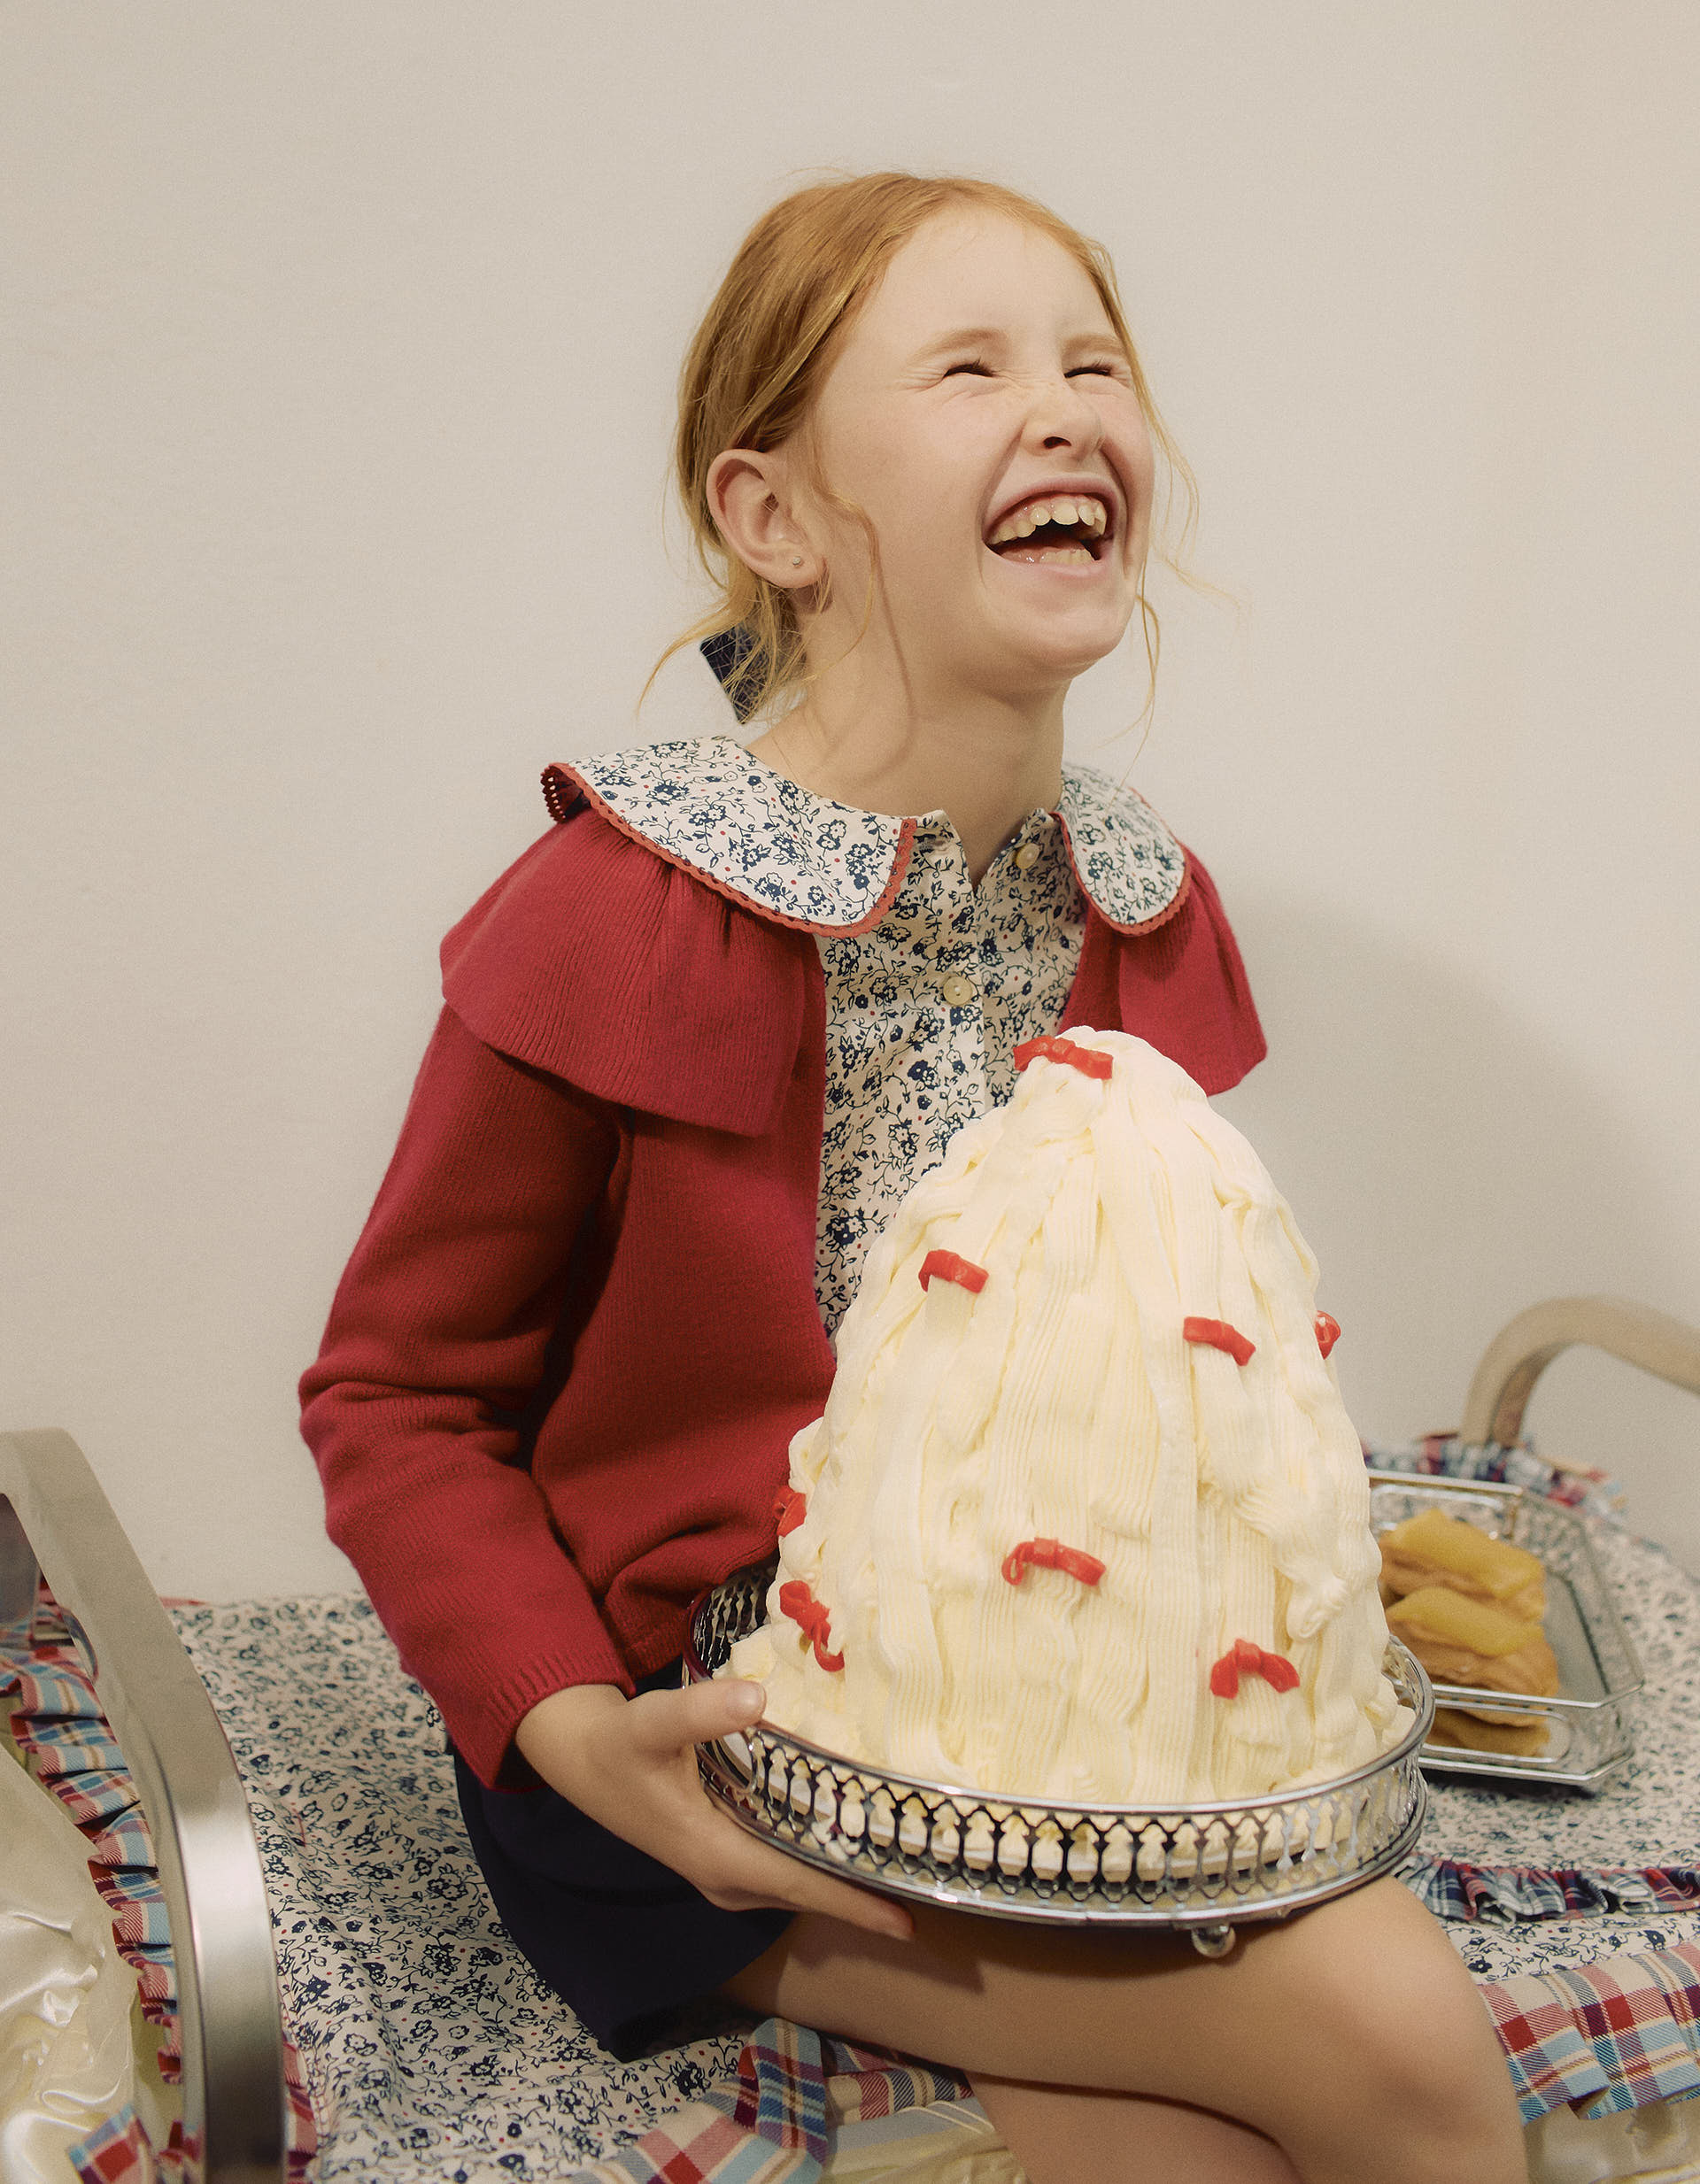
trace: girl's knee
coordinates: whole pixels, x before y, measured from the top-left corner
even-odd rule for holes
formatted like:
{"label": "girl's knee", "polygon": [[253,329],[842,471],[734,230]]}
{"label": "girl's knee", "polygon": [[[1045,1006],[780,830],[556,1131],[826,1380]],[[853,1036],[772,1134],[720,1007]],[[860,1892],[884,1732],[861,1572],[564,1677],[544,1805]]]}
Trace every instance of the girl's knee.
{"label": "girl's knee", "polygon": [[1306,2079],[1333,2089],[1329,2097],[1341,2104],[1449,2130],[1462,2118],[1479,2128],[1484,2117],[1513,2114],[1509,2074],[1492,2020],[1474,1983],[1439,1924],[1410,1898],[1356,1906],[1355,1918],[1318,1923],[1308,1934],[1295,1931],[1280,1972],[1287,1988],[1294,2042],[1315,2069],[1292,2071],[1284,2080],[1302,2100]]}
{"label": "girl's knee", "polygon": [[1414,2093],[1428,2088],[1442,2098],[1449,2082],[1482,2071],[1503,2077],[1505,2069],[1490,2016],[1467,1972],[1444,1941],[1445,1956],[1388,1960],[1368,1965],[1341,1964],[1313,2001],[1318,2037],[1350,2068],[1368,2081],[1395,2088],[1409,2081]]}

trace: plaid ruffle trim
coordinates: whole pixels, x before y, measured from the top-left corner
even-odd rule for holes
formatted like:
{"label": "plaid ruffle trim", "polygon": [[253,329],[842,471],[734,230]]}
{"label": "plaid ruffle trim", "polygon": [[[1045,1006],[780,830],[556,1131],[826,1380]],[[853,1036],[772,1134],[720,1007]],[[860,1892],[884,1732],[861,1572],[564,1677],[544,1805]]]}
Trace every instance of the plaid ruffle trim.
{"label": "plaid ruffle trim", "polygon": [[1700,1902],[1700,1870],[1691,1867],[1596,1868],[1483,1867],[1457,1859],[1417,1859],[1402,1868],[1397,1877],[1435,1915],[1444,1919],[1503,1923],[1693,1908]]}
{"label": "plaid ruffle trim", "polygon": [[1537,1455],[1526,1439],[1510,1446],[1490,1444],[1466,1446],[1456,1436],[1433,1434],[1410,1442],[1382,1447],[1364,1447],[1365,1462],[1372,1468],[1429,1477],[1444,1477],[1518,1486],[1564,1506],[1612,1523],[1622,1522],[1625,1498],[1618,1483],[1595,1469],[1556,1465]]}
{"label": "plaid ruffle trim", "polygon": [[970,2093],[966,2080],[953,2072],[823,2036],[784,2020],[770,2018],[754,2029],[738,2057],[735,2073],[610,2158],[575,2173],[568,2184],[814,2184],[829,2159],[832,2134],[846,2124],[872,2121],[944,2101],[965,2101]]}
{"label": "plaid ruffle trim", "polygon": [[1700,2094],[1700,1946],[1681,1943],[1670,1949],[1612,1956],[1579,1969],[1518,1976],[1480,1987],[1507,2053],[1525,2123],[1568,2102],[1590,2118]]}
{"label": "plaid ruffle trim", "polygon": [[[181,2082],[182,2054],[177,1993],[166,1906],[148,1826],[135,1786],[101,1707],[88,1655],[70,1623],[42,1585],[32,1616],[0,1624],[0,1697],[11,1709],[12,1733],[32,1774],[55,1795],[86,1839],[90,1878],[112,1915],[115,1945],[136,1979],[143,2016],[158,2030],[158,2064],[166,2083]],[[69,2149],[72,2165],[85,2184],[150,2184],[182,2176],[189,2151],[177,2122],[164,2149],[152,2148],[141,2118],[128,2107]],[[318,2140],[298,2055],[285,2042],[286,2138],[290,2183],[304,2180]]]}
{"label": "plaid ruffle trim", "polygon": [[155,2184],[163,2176],[176,2176],[182,2172],[184,2151],[180,2124],[174,2123],[171,2143],[163,2157],[156,2156],[143,2123],[129,2106],[68,2149],[71,2165],[82,2184]]}

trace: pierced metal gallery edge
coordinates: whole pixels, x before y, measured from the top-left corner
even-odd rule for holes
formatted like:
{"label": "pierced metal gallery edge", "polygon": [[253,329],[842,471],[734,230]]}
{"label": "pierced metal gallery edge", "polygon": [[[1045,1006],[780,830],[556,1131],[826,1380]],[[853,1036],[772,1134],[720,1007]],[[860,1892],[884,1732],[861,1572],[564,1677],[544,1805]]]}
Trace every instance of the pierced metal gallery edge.
{"label": "pierced metal gallery edge", "polygon": [[[1240,1923],[1283,1916],[1376,1879],[1404,1860],[1418,1837],[1427,1803],[1417,1756],[1433,1717],[1433,1699],[1425,1671],[1402,1644],[1390,1640],[1385,1671],[1414,1719],[1399,1745],[1374,1762],[1328,1782],[1259,1796],[1177,1808],[1066,1806],[992,1795],[856,1763],[766,1725],[698,1748],[704,1786],[741,1826],[808,1864],[894,1895],[990,1916],[1098,1927],[1187,1932],[1203,1955],[1226,1955]],[[775,1564],[738,1571],[693,1604],[684,1677],[699,1681],[722,1667],[735,1641],[761,1626]]]}

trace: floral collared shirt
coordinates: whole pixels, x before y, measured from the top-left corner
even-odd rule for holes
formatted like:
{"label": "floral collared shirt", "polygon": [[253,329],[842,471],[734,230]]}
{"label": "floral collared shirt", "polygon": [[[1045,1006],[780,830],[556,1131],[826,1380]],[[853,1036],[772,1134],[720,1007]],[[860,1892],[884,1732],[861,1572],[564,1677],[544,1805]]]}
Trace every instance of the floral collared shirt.
{"label": "floral collared shirt", "polygon": [[855,936],[819,939],[827,995],[827,1091],[815,1265],[816,1297],[830,1335],[853,1300],[866,1253],[916,1179],[939,1161],[957,1127],[1011,1096],[1016,1046],[1056,1029],[1066,1004],[1084,937],[1085,905],[1055,815],[1036,811],[999,851],[977,887],[970,884],[962,845],[942,812],[917,820],[911,857],[895,899],[878,924]]}
{"label": "floral collared shirt", "polygon": [[944,812],[908,819],[860,811],[808,791],[754,758],[730,735],[589,757],[568,769],[594,804],[668,859],[764,915],[815,935],[826,981],[827,1053],[815,1274],[816,1301],[832,1336],[854,1295],[867,1251],[912,1185],[939,1161],[956,1129],[1011,1096],[1016,1046],[1056,1028],[1066,1005],[1084,938],[1086,897],[1109,922],[1126,931],[1158,919],[1175,900],[1185,880],[1185,852],[1141,799],[1093,769],[1066,764],[1057,808],[1029,813],[974,886],[961,842]]}

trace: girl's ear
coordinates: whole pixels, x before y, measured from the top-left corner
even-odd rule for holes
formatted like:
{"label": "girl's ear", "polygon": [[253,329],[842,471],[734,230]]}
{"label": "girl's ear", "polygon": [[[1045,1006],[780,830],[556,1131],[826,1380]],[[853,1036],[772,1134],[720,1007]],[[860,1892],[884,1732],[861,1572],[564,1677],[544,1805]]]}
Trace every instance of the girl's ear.
{"label": "girl's ear", "polygon": [[717,529],[729,550],[757,576],[783,590],[801,590],[815,584],[823,574],[822,563],[792,508],[786,467],[779,452],[734,449],[722,451],[711,464],[706,482],[707,497]]}

